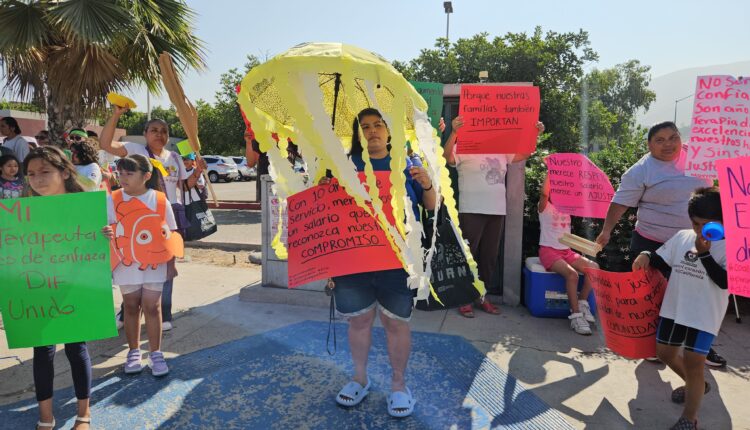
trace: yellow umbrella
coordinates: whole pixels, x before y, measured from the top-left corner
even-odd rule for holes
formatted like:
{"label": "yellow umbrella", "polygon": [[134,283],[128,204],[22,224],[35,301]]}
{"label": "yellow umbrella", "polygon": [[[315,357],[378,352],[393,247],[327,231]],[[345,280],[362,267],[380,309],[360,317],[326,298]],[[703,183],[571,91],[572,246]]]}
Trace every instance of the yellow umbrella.
{"label": "yellow umbrella", "polygon": [[[267,152],[272,165],[271,174],[275,182],[275,188],[282,201],[287,197],[317,183],[317,179],[329,168],[359,205],[365,207],[365,202],[370,202],[391,243],[410,274],[410,287],[419,289],[418,298],[426,298],[429,272],[423,269],[421,241],[422,228],[405,203],[406,187],[394,185],[404,183],[404,171],[406,164],[406,141],[411,141],[413,149],[422,156],[437,192],[441,195],[452,219],[458,224],[454,198],[438,138],[426,114],[427,104],[415,89],[389,62],[379,55],[357,47],[340,43],[306,43],[297,46],[252,69],[243,79],[238,95],[238,101],[244,114],[251,123],[262,151]],[[353,120],[361,110],[369,107],[378,109],[388,124],[391,135],[391,168],[392,200],[397,226],[390,226],[385,220],[368,154],[364,151],[365,171],[369,192],[360,182],[346,153],[351,143]],[[312,183],[306,185],[286,161],[285,145],[287,136],[293,140],[306,162]],[[476,275],[476,264],[470,260],[478,291],[484,293],[483,285]],[[278,253],[285,254],[283,246],[275,239],[274,246]],[[278,145],[271,138],[272,132],[279,135]],[[435,247],[428,252],[428,264]]]}

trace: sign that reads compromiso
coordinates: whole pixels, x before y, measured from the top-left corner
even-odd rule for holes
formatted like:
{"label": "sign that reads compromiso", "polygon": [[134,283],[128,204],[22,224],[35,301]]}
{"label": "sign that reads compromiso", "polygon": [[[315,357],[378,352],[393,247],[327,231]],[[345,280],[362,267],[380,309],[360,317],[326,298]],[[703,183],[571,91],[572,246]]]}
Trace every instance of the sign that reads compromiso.
{"label": "sign that reads compromiso", "polygon": [[585,271],[594,289],[598,314],[605,337],[607,348],[624,357],[636,359],[655,356],[656,335],[660,308],[667,285],[667,280],[656,270],[621,273],[609,272],[596,269],[586,269]]}
{"label": "sign that reads compromiso", "polygon": [[287,201],[288,215],[288,266],[289,286],[292,288],[305,283],[336,276],[382,270],[401,268],[402,264],[396,255],[379,224],[368,212],[357,204],[334,179],[330,184],[316,186],[289,197]]}
{"label": "sign that reads compromiso", "polygon": [[461,85],[458,114],[463,117],[464,125],[457,132],[458,141],[456,151],[461,154],[502,154],[531,153],[535,151],[538,132],[536,126],[539,117],[540,101],[539,87],[530,86],[505,86]]}
{"label": "sign that reads compromiso", "polygon": [[106,197],[104,192],[87,192],[55,196],[0,200],[0,306],[9,347],[18,348],[101,339],[116,336],[108,239],[100,233],[107,222]]}
{"label": "sign that reads compromiso", "polygon": [[686,173],[692,176],[716,179],[716,160],[750,155],[750,78],[736,78],[724,75],[698,76],[696,87],[688,153],[687,158]]}

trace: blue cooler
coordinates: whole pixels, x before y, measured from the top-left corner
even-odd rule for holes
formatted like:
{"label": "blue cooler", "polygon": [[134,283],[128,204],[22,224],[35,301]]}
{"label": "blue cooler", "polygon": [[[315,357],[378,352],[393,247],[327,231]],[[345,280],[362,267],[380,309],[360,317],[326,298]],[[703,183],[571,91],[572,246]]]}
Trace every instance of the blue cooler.
{"label": "blue cooler", "polygon": [[[523,270],[525,288],[524,297],[525,303],[531,314],[537,317],[566,318],[570,315],[570,309],[566,291],[564,278],[557,273],[545,271],[538,257],[528,257]],[[588,298],[592,314],[596,314],[595,296],[593,289]],[[578,291],[582,288],[585,276],[580,276]]]}

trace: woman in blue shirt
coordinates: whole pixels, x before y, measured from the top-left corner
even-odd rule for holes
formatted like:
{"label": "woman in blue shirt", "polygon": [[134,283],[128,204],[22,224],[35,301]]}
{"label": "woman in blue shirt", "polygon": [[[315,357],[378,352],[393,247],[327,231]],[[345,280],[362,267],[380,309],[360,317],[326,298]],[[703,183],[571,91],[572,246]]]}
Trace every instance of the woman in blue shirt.
{"label": "woman in blue shirt", "polygon": [[[340,276],[329,281],[329,288],[333,289],[337,311],[349,319],[348,337],[354,366],[354,374],[351,382],[345,385],[335,398],[338,404],[349,407],[359,404],[369,392],[370,381],[367,375],[367,362],[371,341],[372,328],[376,314],[376,308],[380,308],[380,317],[387,336],[387,347],[392,369],[391,393],[388,397],[388,412],[393,417],[405,417],[412,414],[415,401],[405,382],[405,372],[411,348],[411,339],[409,321],[412,313],[414,293],[407,285],[407,272],[402,269],[395,269]],[[359,172],[364,171],[362,137],[364,138],[371,163],[374,171],[390,171],[390,135],[387,124],[378,110],[369,107],[359,113],[353,124],[352,146],[350,157]],[[435,208],[436,194],[426,170],[422,167],[412,166],[406,170],[406,191],[410,198],[415,215],[419,217],[419,204],[429,211]],[[358,133],[361,127],[363,136]]]}

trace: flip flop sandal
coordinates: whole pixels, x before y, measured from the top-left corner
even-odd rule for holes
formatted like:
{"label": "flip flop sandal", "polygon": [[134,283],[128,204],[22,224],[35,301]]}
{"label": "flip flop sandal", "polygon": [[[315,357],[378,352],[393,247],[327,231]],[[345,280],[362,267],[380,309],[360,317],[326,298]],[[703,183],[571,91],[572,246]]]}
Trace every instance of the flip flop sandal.
{"label": "flip flop sandal", "polygon": [[77,416],[75,420],[75,425],[82,424],[89,424],[90,427],[91,422],[91,418],[89,417],[81,417]]}
{"label": "flip flop sandal", "polygon": [[38,421],[36,425],[37,427],[37,429],[46,429],[44,428],[53,429],[56,425],[56,421],[53,419],[51,423],[49,423]]}
{"label": "flip flop sandal", "polygon": [[461,315],[467,318],[474,318],[475,316],[473,312],[473,310],[472,305],[467,305],[463,306],[460,306],[458,310]]}
{"label": "flip flop sandal", "polygon": [[355,381],[351,381],[344,386],[336,396],[336,402],[340,405],[347,407],[352,407],[357,405],[368,395],[371,383],[368,377],[367,385],[363,387]]}
{"label": "flip flop sandal", "polygon": [[[674,403],[681,404],[685,402],[685,397],[686,393],[685,390],[685,386],[681,386],[672,391],[671,399]],[[711,385],[707,382],[705,382],[705,386],[704,395],[711,391]]]}
{"label": "flip flop sandal", "polygon": [[404,391],[397,391],[390,394],[387,400],[388,412],[391,417],[402,418],[410,416],[413,412],[415,403],[416,403],[409,388],[407,386]]}

